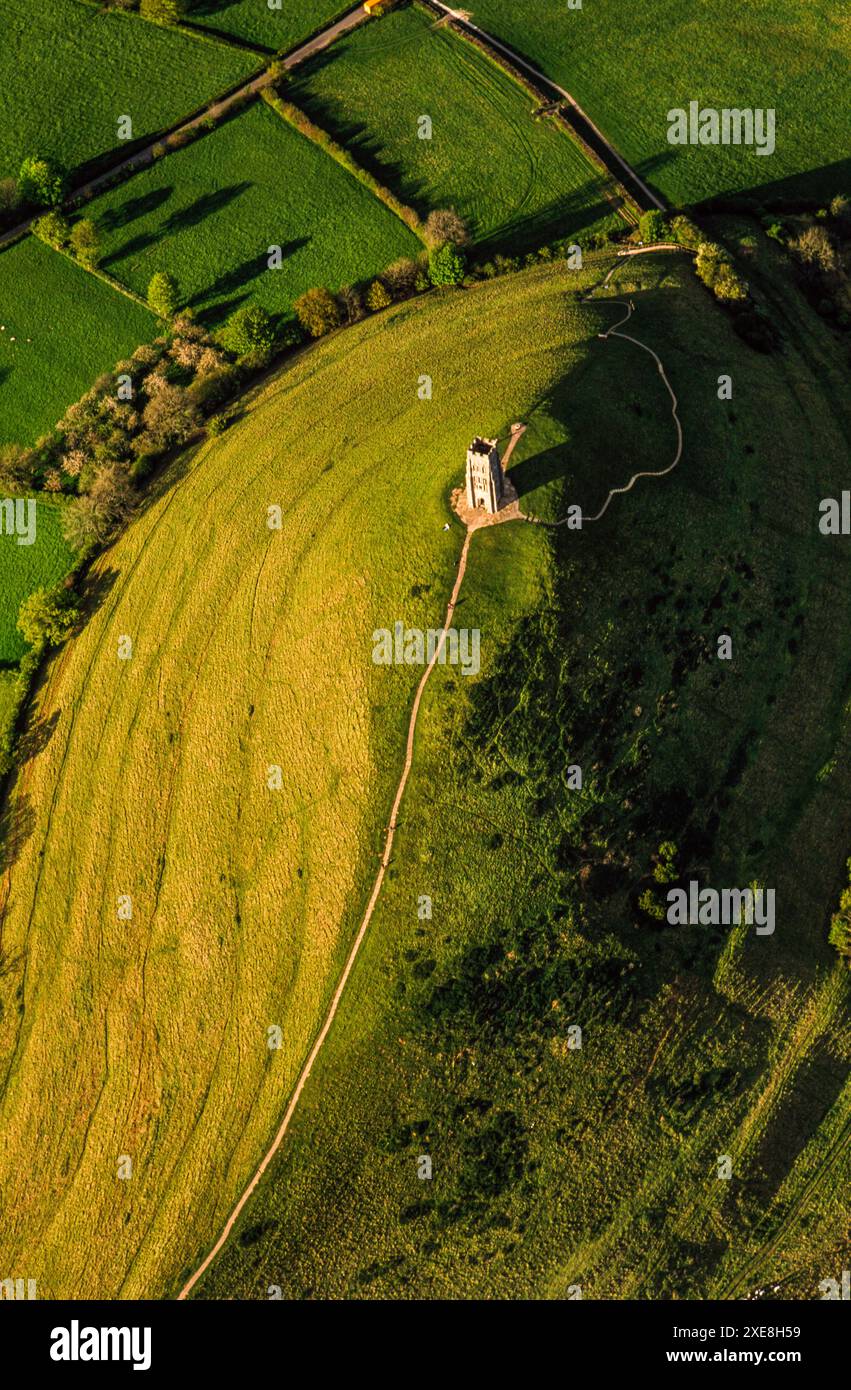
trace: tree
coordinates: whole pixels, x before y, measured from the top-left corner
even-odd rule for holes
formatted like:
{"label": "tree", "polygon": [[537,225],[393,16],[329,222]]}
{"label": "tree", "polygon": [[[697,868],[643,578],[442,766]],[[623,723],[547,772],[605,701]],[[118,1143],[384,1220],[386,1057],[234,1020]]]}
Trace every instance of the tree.
{"label": "tree", "polygon": [[32,485],[33,461],[32,451],[16,444],[0,446],[0,490],[14,492],[27,488]]}
{"label": "tree", "polygon": [[34,235],[47,244],[55,249],[60,249],[67,245],[70,233],[70,227],[67,219],[59,211],[52,211],[35,221],[32,228]]}
{"label": "tree", "polygon": [[830,206],[831,217],[839,224],[841,235],[847,235],[851,230],[851,198],[845,195],[837,194],[832,200]]}
{"label": "tree", "polygon": [[143,17],[161,24],[174,24],[179,22],[187,12],[188,6],[185,0],[141,0],[140,12]]}
{"label": "tree", "polygon": [[401,258],[390,265],[382,274],[382,279],[387,286],[394,298],[404,298],[411,295],[415,292],[419,269],[417,263],[409,258]]}
{"label": "tree", "polygon": [[61,166],[53,160],[31,155],[22,162],[17,185],[19,195],[23,201],[41,206],[54,207],[61,205],[65,196],[68,176]]}
{"label": "tree", "polygon": [[665,240],[668,234],[667,223],[661,211],[653,209],[646,212],[640,217],[639,228],[641,239],[646,243],[653,243]]}
{"label": "tree", "polygon": [[70,234],[70,245],[73,253],[81,264],[87,267],[95,267],[99,262],[102,254],[98,229],[94,221],[84,217],[75,223]]}
{"label": "tree", "polygon": [[161,271],[154,274],[149,284],[147,297],[148,303],[155,313],[164,318],[171,318],[179,306],[179,288],[176,279],[170,273]]}
{"label": "tree", "polygon": [[432,285],[439,287],[456,285],[462,282],[465,274],[465,266],[464,257],[454,245],[447,243],[431,253],[429,260],[429,276]]}
{"label": "tree", "polygon": [[333,295],[327,289],[318,287],[308,291],[295,301],[294,308],[301,324],[312,337],[318,338],[338,327],[341,322],[341,310]]}
{"label": "tree", "polygon": [[805,229],[791,244],[792,249],[807,267],[826,273],[837,270],[839,259],[836,248],[830,235],[823,226],[814,225]]}
{"label": "tree", "polygon": [[273,319],[264,307],[254,304],[246,304],[238,309],[228,320],[220,335],[223,345],[230,351],[240,356],[257,349],[268,351],[272,349],[275,343],[275,331]]}
{"label": "tree", "polygon": [[385,285],[380,279],[376,279],[370,286],[367,292],[366,299],[367,306],[371,312],[378,312],[390,306],[393,301],[392,296]]}
{"label": "tree", "polygon": [[93,542],[105,544],[128,518],[136,502],[136,496],[126,468],[115,463],[97,468],[88,494],[77,498],[66,508],[63,519],[63,527],[66,540],[75,550]]}
{"label": "tree", "polygon": [[191,399],[183,388],[166,382],[156,393],[146,406],[142,416],[145,429],[144,446],[146,452],[157,451],[185,443],[198,423],[197,412]]}
{"label": "tree", "polygon": [[426,240],[431,247],[438,248],[447,243],[458,246],[463,246],[469,243],[470,237],[466,224],[453,208],[433,210],[428,216],[424,231]]}
{"label": "tree", "polygon": [[34,647],[61,644],[79,619],[80,613],[74,602],[71,592],[60,587],[48,590],[39,589],[30,594],[21,604],[17,625],[27,643]]}

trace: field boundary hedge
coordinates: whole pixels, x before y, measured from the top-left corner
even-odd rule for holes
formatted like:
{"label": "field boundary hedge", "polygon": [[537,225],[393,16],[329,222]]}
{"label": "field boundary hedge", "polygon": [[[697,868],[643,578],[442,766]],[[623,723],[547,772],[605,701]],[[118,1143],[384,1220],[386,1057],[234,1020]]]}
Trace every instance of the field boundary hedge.
{"label": "field boundary hedge", "polygon": [[266,88],[259,94],[275,113],[285,120],[304,136],[314,142],[363,185],[377,198],[427,246],[424,224],[414,209],[405,204],[361,166],[347,150],[336,142],[324,129],[311,120],[301,108]]}
{"label": "field boundary hedge", "polygon": [[[506,75],[530,97],[541,105],[553,106],[553,98],[534,82],[533,78],[513,64],[502,52],[492,46],[484,39],[460,26],[426,0],[414,0],[414,6],[433,16],[438,16],[444,21],[444,25],[462,41],[469,44],[482,54],[491,64]],[[603,195],[615,202],[614,189],[620,201],[615,208],[619,215],[632,227],[643,211],[625,187],[606,165],[597,153],[583,138],[572,123],[560,111],[555,113],[553,119],[560,129],[579,146],[591,164],[605,179],[608,186]]]}

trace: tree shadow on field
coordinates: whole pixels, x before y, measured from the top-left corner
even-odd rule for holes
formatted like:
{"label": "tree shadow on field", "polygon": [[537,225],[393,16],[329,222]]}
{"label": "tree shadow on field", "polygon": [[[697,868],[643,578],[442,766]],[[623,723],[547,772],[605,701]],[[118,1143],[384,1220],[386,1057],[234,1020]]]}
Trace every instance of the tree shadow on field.
{"label": "tree shadow on field", "polygon": [[113,589],[120,574],[114,567],[97,572],[90,572],[85,582],[82,593],[81,619],[77,630],[81,629],[103,604]]}
{"label": "tree shadow on field", "polygon": [[[210,285],[193,297],[191,303],[194,308],[209,299],[232,294],[246,287],[254,280],[268,272],[268,252],[264,251],[259,255],[254,255],[243,263],[228,270]],[[302,237],[283,244],[281,248],[283,259],[287,258],[311,242],[311,237]],[[222,305],[216,305],[207,311],[207,317],[222,317]],[[246,296],[239,296],[235,302],[240,303]]]}
{"label": "tree shadow on field", "polygon": [[59,711],[55,710],[49,715],[35,717],[31,714],[26,726],[16,742],[16,761],[21,766],[30,761],[44,751],[53,735],[59,719]]}
{"label": "tree shadow on field", "polygon": [[101,264],[106,267],[116,264],[142,252],[152,245],[156,244],[160,239],[160,233],[147,233],[139,235],[124,243],[111,254],[105,257]]}
{"label": "tree shadow on field", "polygon": [[222,209],[253,186],[249,180],[204,194],[186,207],[172,213],[161,226],[160,233],[170,234],[197,225]]}
{"label": "tree shadow on field", "polygon": [[24,847],[33,834],[36,822],[36,818],[29,796],[20,793],[0,817],[0,874],[10,870],[18,860]]}
{"label": "tree shadow on field", "polygon": [[105,231],[109,231],[124,227],[136,219],[157,211],[174,194],[174,186],[167,185],[152,190],[141,196],[129,199],[117,207],[106,211],[100,219],[101,228]]}

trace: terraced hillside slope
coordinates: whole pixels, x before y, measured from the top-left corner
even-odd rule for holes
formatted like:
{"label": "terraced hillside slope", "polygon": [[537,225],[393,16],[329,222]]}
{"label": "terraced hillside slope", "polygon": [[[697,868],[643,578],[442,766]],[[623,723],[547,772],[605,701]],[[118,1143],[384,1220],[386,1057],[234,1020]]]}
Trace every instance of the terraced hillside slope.
{"label": "terraced hillside slope", "polygon": [[[502,431],[541,402],[594,340],[604,316],[577,307],[557,269],[403,305],[304,353],[283,369],[227,434],[178,464],[121,541],[98,563],[89,624],[49,665],[11,802],[0,902],[3,918],[0,996],[0,1188],[5,1196],[0,1267],[30,1269],[43,1297],[157,1296],[175,1285],[214,1237],[273,1132],[361,912],[400,764],[417,669],[373,666],[373,631],[400,620],[425,629],[441,622],[461,544],[459,529],[444,530],[448,490],[462,474],[465,449],[476,430]],[[543,555],[543,537],[535,532],[530,589]],[[432,399],[422,399],[422,374],[432,376]],[[488,330],[470,335],[470,313]]]}
{"label": "terraced hillside slope", "polygon": [[[464,585],[464,622],[496,637],[476,682],[438,670],[426,691],[415,761],[388,881],[345,998],[279,1154],[194,1296],[270,1298],[569,1298],[736,1298],[778,1281],[787,1296],[809,1300],[844,1267],[851,1151],[849,976],[826,941],[851,849],[849,540],[818,533],[819,500],[842,490],[851,428],[851,403],[831,332],[808,308],[770,243],[758,238],[748,274],[783,336],[782,353],[765,357],[744,347],[680,258],[622,264],[606,294],[636,306],[628,331],[660,355],[678,398],[687,447],[677,471],[617,499],[598,526],[552,532],[542,561],[539,528],[505,525],[474,536]],[[610,338],[571,364],[531,413],[511,471],[525,508],[557,516],[615,482],[589,473],[588,442],[614,467],[668,463],[675,443],[666,394],[652,360],[634,344]],[[669,927],[664,920],[667,885],[692,881],[719,888],[756,882],[776,891],[775,932],[759,937],[751,925]],[[602,297],[591,311],[614,323],[624,309]],[[719,374],[732,374],[733,399],[719,399]],[[732,637],[732,660],[718,660],[720,633]],[[542,590],[529,612],[531,578]]]}

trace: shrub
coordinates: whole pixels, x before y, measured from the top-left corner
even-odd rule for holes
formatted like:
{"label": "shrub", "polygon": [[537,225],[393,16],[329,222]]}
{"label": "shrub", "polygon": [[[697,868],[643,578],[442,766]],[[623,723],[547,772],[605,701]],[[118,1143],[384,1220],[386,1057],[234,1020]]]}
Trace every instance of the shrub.
{"label": "shrub", "polygon": [[447,243],[457,246],[463,246],[469,244],[470,238],[466,224],[453,208],[433,210],[428,216],[424,231],[426,242],[436,249]]}
{"label": "shrub", "polygon": [[256,349],[271,350],[275,341],[275,332],[273,320],[267,310],[260,305],[248,303],[242,306],[231,315],[219,336],[222,343],[229,351],[241,356]]}
{"label": "shrub", "polygon": [[57,646],[63,642],[79,619],[80,611],[74,602],[72,592],[60,585],[49,590],[38,589],[26,597],[20,607],[17,625],[25,640],[35,649],[47,644]]}
{"label": "shrub", "polygon": [[327,289],[318,287],[306,292],[295,301],[294,308],[300,322],[306,331],[315,339],[323,336],[339,326],[341,322],[341,310],[333,295]]}
{"label": "shrub", "polygon": [[805,266],[825,273],[829,273],[836,270],[839,264],[839,258],[833,239],[824,226],[810,226],[790,243],[790,248]]}
{"label": "shrub", "polygon": [[680,244],[690,249],[697,249],[702,239],[702,233],[695,223],[684,215],[680,214],[673,219],[670,230],[672,238]]}
{"label": "shrub", "polygon": [[429,260],[429,277],[432,285],[439,287],[458,285],[463,281],[465,272],[465,262],[463,256],[456,246],[448,243],[431,253]]}
{"label": "shrub", "polygon": [[851,198],[838,193],[832,200],[830,206],[830,216],[839,224],[841,235],[848,235],[851,230]]}
{"label": "shrub", "polygon": [[188,8],[187,0],[141,0],[140,13],[145,18],[161,24],[177,24],[185,15]]}
{"label": "shrub", "polygon": [[154,274],[149,284],[147,296],[148,303],[155,313],[164,318],[171,318],[179,306],[179,290],[177,281],[170,273],[161,271]]}
{"label": "shrub", "polygon": [[23,161],[19,175],[17,186],[20,197],[26,202],[41,206],[54,207],[60,206],[66,196],[67,174],[60,165],[54,161],[36,156],[30,156]]}
{"label": "shrub", "polygon": [[68,243],[70,232],[70,226],[67,219],[58,211],[53,211],[48,213],[34,222],[32,228],[34,235],[47,244],[55,249],[61,249]]}
{"label": "shrub", "polygon": [[640,238],[645,242],[651,243],[666,240],[668,233],[667,221],[661,211],[655,209],[645,212],[641,217],[639,223]]}
{"label": "shrub", "polygon": [[372,312],[378,312],[390,306],[393,301],[392,296],[385,285],[380,279],[376,279],[369,287],[366,297],[367,308]]}
{"label": "shrub", "polygon": [[397,299],[409,296],[415,292],[419,269],[416,262],[409,258],[401,258],[393,263],[383,272],[382,279],[393,297]]}
{"label": "shrub", "polygon": [[84,218],[75,223],[70,234],[70,245],[73,253],[81,264],[87,267],[95,267],[101,259],[100,237],[96,225],[92,219]]}

